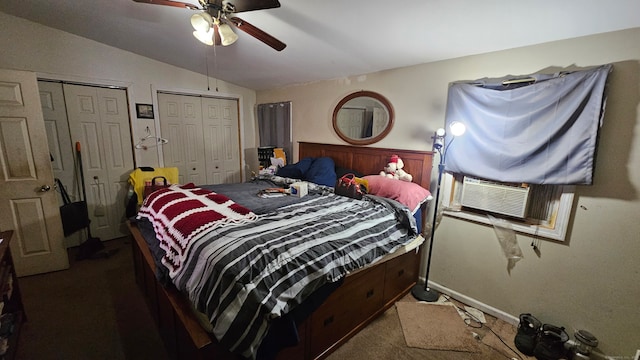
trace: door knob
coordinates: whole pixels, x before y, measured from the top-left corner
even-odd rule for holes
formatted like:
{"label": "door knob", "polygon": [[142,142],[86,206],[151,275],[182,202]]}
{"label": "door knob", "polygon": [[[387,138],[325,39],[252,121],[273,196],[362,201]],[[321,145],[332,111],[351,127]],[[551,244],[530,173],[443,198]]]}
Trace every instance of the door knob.
{"label": "door knob", "polygon": [[46,192],[50,190],[52,188],[48,185],[43,185],[40,189],[41,192]]}

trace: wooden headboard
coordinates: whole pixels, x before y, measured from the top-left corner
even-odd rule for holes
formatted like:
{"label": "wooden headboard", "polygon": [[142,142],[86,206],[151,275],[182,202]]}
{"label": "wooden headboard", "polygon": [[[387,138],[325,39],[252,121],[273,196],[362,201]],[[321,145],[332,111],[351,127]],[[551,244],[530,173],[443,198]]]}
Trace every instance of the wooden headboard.
{"label": "wooden headboard", "polygon": [[430,187],[430,179],[432,168],[432,159],[433,153],[429,151],[419,151],[344,145],[324,144],[319,143],[299,142],[299,160],[308,157],[331,157],[337,166],[352,169],[366,175],[379,174],[387,164],[391,155],[396,154],[404,161],[404,170],[413,176],[413,182],[418,184],[427,189]]}

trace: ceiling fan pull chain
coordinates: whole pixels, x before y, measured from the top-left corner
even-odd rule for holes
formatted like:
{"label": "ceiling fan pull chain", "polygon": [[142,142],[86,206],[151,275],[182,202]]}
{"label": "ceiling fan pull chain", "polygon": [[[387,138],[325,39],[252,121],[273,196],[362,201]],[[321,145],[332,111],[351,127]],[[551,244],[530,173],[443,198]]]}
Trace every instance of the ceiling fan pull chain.
{"label": "ceiling fan pull chain", "polygon": [[208,54],[208,50],[209,49],[205,48],[205,62],[206,66],[207,84],[207,91],[210,91],[210,84],[209,69]]}
{"label": "ceiling fan pull chain", "polygon": [[216,47],[215,44],[213,48],[214,52],[214,75],[216,75],[215,81],[216,85],[215,91],[218,92],[218,88],[217,75],[217,60]]}

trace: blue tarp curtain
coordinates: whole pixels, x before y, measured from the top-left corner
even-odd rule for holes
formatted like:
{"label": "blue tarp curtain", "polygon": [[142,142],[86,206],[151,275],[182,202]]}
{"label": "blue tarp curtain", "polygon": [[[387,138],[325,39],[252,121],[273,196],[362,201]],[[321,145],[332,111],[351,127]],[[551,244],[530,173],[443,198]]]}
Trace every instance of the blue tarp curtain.
{"label": "blue tarp curtain", "polygon": [[465,134],[451,142],[452,138],[448,133],[446,138],[445,171],[503,182],[539,184],[592,184],[598,131],[602,124],[605,101],[604,93],[607,78],[613,66],[608,64],[586,70],[548,75],[539,74],[525,76],[535,80],[506,85],[513,77],[450,83],[445,121],[447,128],[451,122],[460,121],[468,127]]}

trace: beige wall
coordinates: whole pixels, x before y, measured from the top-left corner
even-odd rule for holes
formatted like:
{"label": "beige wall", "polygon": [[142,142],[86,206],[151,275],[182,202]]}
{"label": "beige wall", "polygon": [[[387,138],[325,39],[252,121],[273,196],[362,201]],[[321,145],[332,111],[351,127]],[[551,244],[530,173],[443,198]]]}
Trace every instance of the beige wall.
{"label": "beige wall", "polygon": [[342,143],[332,130],[331,117],[334,106],[343,96],[358,90],[377,91],[388,98],[396,110],[396,123],[390,135],[374,146],[430,150],[432,132],[444,124],[447,84],[451,81],[524,74],[576,66],[581,67],[613,63],[606,114],[600,140],[594,186],[578,186],[568,237],[565,242],[541,241],[539,258],[531,247],[531,237],[518,234],[518,242],[526,255],[510,273],[492,228],[463,220],[445,217],[436,234],[430,278],[434,282],[496,310],[516,317],[522,312],[530,312],[543,322],[566,327],[571,336],[576,329],[587,329],[600,340],[600,350],[610,356],[631,356],[640,345],[640,201],[638,194],[640,183],[640,28],[630,30],[545,44],[364,75],[258,92],[257,103],[292,101],[294,141]]}
{"label": "beige wall", "polygon": [[[135,118],[135,103],[155,103],[155,90],[175,90],[212,96],[221,95],[236,97],[240,99],[241,106],[240,110],[241,128],[244,148],[256,148],[255,121],[255,91],[221,81],[217,83],[219,92],[207,91],[207,76],[172,66],[124,51],[84,38],[43,26],[0,12],[0,68],[33,71],[41,78],[105,85],[120,85],[128,88],[131,111],[134,144],[142,137],[146,136],[145,129],[148,125],[155,136],[155,121]],[[149,150],[136,150],[135,154],[138,166],[158,166],[157,150]],[[257,168],[257,154],[253,161]],[[209,82],[214,85],[215,79],[211,78]]]}

